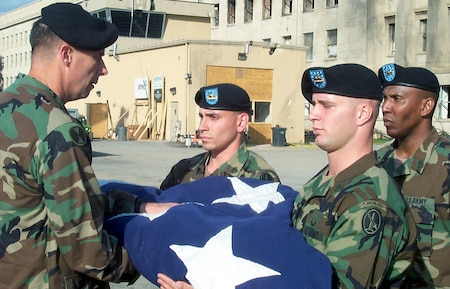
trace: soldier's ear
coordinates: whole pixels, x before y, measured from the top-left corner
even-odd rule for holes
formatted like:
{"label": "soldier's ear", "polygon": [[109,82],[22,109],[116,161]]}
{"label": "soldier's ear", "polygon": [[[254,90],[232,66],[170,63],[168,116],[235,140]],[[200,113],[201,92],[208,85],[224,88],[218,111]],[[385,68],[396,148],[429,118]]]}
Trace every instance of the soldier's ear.
{"label": "soldier's ear", "polygon": [[64,65],[68,66],[70,65],[72,61],[72,57],[73,49],[68,45],[62,45],[60,48],[60,55],[62,60],[64,64]]}
{"label": "soldier's ear", "polygon": [[357,113],[357,123],[358,125],[362,125],[366,123],[372,119],[373,112],[374,114],[373,108],[368,101],[367,102],[363,102],[358,108]]}
{"label": "soldier's ear", "polygon": [[421,116],[425,117],[429,115],[433,112],[433,109],[435,105],[435,99],[431,97],[429,97],[422,100]]}
{"label": "soldier's ear", "polygon": [[238,130],[241,131],[245,131],[245,130],[247,127],[249,120],[249,115],[246,113],[241,113],[238,115],[237,122]]}

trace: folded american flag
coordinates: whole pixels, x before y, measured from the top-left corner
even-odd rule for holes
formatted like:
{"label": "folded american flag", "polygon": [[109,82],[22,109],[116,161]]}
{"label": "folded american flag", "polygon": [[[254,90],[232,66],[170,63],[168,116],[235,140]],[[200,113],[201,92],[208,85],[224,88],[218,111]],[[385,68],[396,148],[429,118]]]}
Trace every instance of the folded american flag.
{"label": "folded american flag", "polygon": [[117,182],[108,182],[101,187],[104,192],[119,189],[139,195],[142,199],[158,202],[177,202],[182,204],[158,215],[140,214],[124,214],[108,217],[105,222],[105,228],[119,239],[128,251],[131,259],[137,270],[151,282],[156,283],[156,274],[161,272],[176,280],[185,280],[191,283],[195,289],[235,289],[256,288],[260,289],[289,288],[331,288],[331,266],[328,258],[306,243],[301,232],[292,227],[290,215],[297,192],[288,186],[254,179],[217,177],[211,176],[194,182],[178,185],[163,192],[156,188]]}

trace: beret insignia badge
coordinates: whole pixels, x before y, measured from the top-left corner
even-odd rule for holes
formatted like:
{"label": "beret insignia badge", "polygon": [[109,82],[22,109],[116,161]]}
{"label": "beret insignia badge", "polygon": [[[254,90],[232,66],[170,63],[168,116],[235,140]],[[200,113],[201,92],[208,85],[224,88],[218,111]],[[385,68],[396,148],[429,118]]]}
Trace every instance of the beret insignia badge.
{"label": "beret insignia badge", "polygon": [[324,73],[325,72],[321,69],[316,69],[318,70],[310,70],[309,73],[310,77],[312,82],[317,88],[322,89],[326,87],[327,83]]}
{"label": "beret insignia badge", "polygon": [[394,64],[387,64],[382,67],[383,74],[383,78],[384,77],[386,81],[390,82],[394,80],[396,75],[396,72]]}
{"label": "beret insignia badge", "polygon": [[209,105],[213,105],[217,104],[219,99],[219,95],[218,88],[211,88],[209,89],[205,89],[205,100]]}

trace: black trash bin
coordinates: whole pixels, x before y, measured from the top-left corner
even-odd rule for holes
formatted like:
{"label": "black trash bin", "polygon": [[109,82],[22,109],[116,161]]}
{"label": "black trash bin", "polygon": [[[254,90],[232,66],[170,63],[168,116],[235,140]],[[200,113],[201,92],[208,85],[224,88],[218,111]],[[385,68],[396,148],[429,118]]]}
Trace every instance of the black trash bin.
{"label": "black trash bin", "polygon": [[286,128],[280,127],[276,126],[278,127],[272,127],[272,145],[275,146],[285,146],[286,144]]}

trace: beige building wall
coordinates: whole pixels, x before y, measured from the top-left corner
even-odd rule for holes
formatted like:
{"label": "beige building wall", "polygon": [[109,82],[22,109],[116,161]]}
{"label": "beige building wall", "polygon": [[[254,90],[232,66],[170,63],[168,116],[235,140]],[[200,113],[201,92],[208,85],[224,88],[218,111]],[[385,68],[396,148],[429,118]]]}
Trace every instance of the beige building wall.
{"label": "beige building wall", "polygon": [[[198,89],[207,83],[207,66],[217,66],[239,68],[249,68],[268,69],[273,71],[272,103],[268,125],[273,126],[278,125],[286,128],[286,142],[291,143],[299,143],[304,141],[303,122],[303,113],[304,101],[300,91],[300,84],[298,80],[305,69],[304,65],[305,49],[293,47],[278,47],[274,54],[269,54],[270,47],[263,43],[256,43],[249,47],[246,61],[238,61],[238,53],[244,52],[244,43],[240,43],[201,41],[196,41],[182,41],[158,47],[150,47],[137,51],[117,54],[115,58],[109,55],[104,59],[109,71],[107,76],[100,78],[99,82],[88,98],[69,103],[69,107],[79,109],[82,113],[86,113],[86,103],[108,103],[110,109],[113,129],[123,126],[137,125],[150,128],[150,134],[155,139],[173,139],[174,125],[177,119],[180,123],[179,135],[192,134],[198,129],[199,120],[198,115],[198,108],[193,98]],[[147,106],[141,105],[136,105],[135,92],[135,82],[136,78],[144,78],[149,80],[149,101],[137,100],[138,104],[148,104]],[[154,76],[163,76],[163,101],[159,102],[154,101]],[[176,88],[176,94],[171,93],[171,88]],[[257,99],[257,95],[250,96]],[[186,77],[187,73],[191,78]]]}

